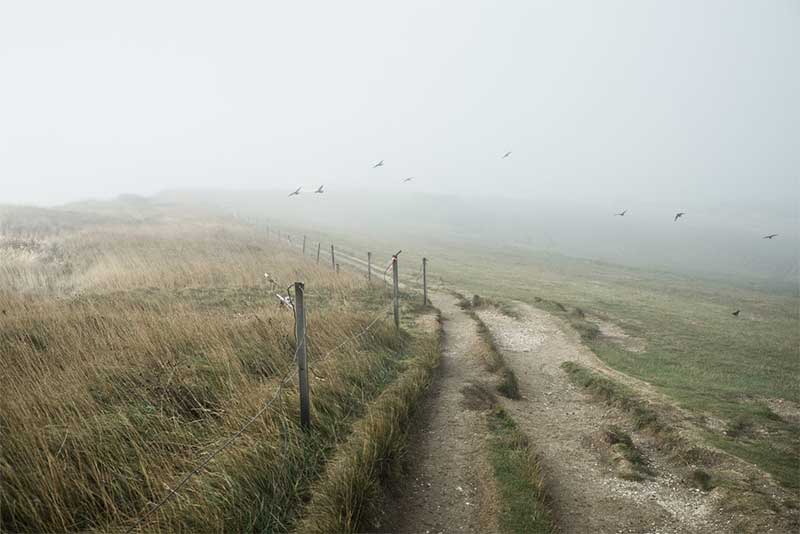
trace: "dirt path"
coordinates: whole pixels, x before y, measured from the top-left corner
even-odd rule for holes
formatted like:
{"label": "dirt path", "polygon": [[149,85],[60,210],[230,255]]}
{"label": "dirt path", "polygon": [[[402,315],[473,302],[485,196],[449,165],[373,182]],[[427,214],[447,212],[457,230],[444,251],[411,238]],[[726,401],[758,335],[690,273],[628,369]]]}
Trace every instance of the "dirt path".
{"label": "dirt path", "polygon": [[592,401],[569,381],[560,366],[565,361],[573,361],[596,369],[600,361],[559,318],[520,302],[517,307],[522,316],[519,321],[492,310],[479,311],[479,315],[493,333],[508,364],[517,375],[523,397],[522,401],[503,401],[504,405],[531,440],[535,449],[541,456],[543,470],[557,521],[564,533],[724,533],[729,531],[726,520],[717,516],[713,500],[706,494],[686,486],[670,471],[666,461],[654,447],[632,433],[633,440],[649,459],[655,474],[654,479],[641,482],[618,479],[609,463],[603,462],[591,436],[604,425],[613,424],[629,430],[627,419],[615,410]]}
{"label": "dirt path", "polygon": [[399,533],[467,533],[486,532],[486,527],[481,522],[479,504],[482,499],[481,473],[486,469],[482,464],[485,427],[481,413],[465,409],[462,405],[464,396],[461,391],[465,385],[485,378],[485,373],[479,361],[469,354],[477,335],[476,325],[456,304],[455,298],[448,294],[431,294],[431,301],[442,311],[444,331],[444,345],[440,370],[431,390],[422,406],[410,440],[411,445],[408,454],[410,471],[400,484],[391,490],[390,508],[381,520],[380,531]]}

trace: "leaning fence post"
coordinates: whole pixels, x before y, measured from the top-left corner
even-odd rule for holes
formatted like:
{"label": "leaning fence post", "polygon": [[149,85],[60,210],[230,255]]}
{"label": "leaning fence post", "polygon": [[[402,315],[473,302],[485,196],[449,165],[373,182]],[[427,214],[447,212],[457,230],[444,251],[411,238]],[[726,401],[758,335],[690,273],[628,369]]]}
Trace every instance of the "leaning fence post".
{"label": "leaning fence post", "polygon": [[393,299],[393,307],[395,327],[399,330],[400,323],[399,308],[399,297],[398,264],[397,254],[392,257]]}
{"label": "leaning fence post", "polygon": [[337,275],[340,271],[340,267],[339,263],[336,263],[335,267]]}
{"label": "leaning fence post", "polygon": [[301,282],[294,282],[295,298],[296,333],[297,347],[297,356],[299,375],[300,415],[300,423],[303,428],[308,428],[310,425],[310,396],[308,378],[308,372],[306,346],[306,326],[304,308],[304,284]]}
{"label": "leaning fence post", "polygon": [[334,270],[336,269],[335,256],[334,246],[335,245],[331,244],[331,257],[332,267]]}
{"label": "leaning fence post", "polygon": [[423,257],[422,262],[422,266],[423,288],[423,305],[426,306],[428,305],[427,286],[427,279],[426,272],[427,262],[427,258]]}
{"label": "leaning fence post", "polygon": [[371,282],[371,252],[369,252],[367,253],[368,259],[368,282]]}
{"label": "leaning fence post", "polygon": [[316,258],[316,263],[319,264],[320,257],[321,243],[318,243],[318,246]]}
{"label": "leaning fence post", "polygon": [[302,252],[305,257],[306,247],[306,237],[304,234],[303,239]]}

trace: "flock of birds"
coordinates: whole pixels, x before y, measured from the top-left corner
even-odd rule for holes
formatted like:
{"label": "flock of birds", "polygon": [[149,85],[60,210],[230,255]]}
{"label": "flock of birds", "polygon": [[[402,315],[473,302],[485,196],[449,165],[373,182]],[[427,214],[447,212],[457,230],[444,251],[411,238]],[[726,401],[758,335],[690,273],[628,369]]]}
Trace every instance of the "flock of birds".
{"label": "flock of birds", "polygon": [[[299,196],[302,192],[302,187],[299,187],[289,194],[288,197]],[[674,217],[673,222],[677,222],[681,218],[688,214],[685,212],[677,212]],[[372,165],[373,169],[385,166],[384,165],[384,160],[380,160]],[[324,185],[321,185],[312,193],[317,194],[324,194]],[[407,177],[400,182],[404,184],[414,181],[414,177]],[[763,236],[763,239],[773,239],[779,235],[776,233]],[[614,213],[615,216],[625,216],[629,209],[625,209],[618,213]],[[511,156],[512,151],[507,151],[502,155],[501,159],[505,159]]]}
{"label": "flock of birds", "polygon": [[[681,218],[688,214],[686,212],[677,212],[674,216],[673,222],[677,222]],[[301,195],[302,187],[299,187],[288,195],[289,197]],[[372,165],[373,170],[384,166],[384,160],[380,160]],[[312,193],[317,194],[324,194],[324,185],[321,185]],[[772,240],[780,234],[774,233],[763,236],[763,239],[767,239]],[[619,212],[612,215],[623,217],[627,214],[628,209],[625,209]],[[400,182],[404,184],[414,181],[414,177],[407,177]],[[512,151],[507,151],[502,155],[500,159],[505,159],[511,156]],[[740,313],[738,309],[732,313],[733,316],[738,317]]]}

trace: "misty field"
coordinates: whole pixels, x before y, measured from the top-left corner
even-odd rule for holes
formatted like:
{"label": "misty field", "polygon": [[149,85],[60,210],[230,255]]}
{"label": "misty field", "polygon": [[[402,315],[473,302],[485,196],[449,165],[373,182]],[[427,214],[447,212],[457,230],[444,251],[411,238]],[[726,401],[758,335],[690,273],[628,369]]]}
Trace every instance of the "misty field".
{"label": "misty field", "polygon": [[[519,299],[557,314],[564,313],[553,302],[582,310],[587,330],[582,331],[584,341],[609,366],[646,381],[698,416],[710,443],[763,468],[789,489],[800,491],[800,328],[800,296],[784,287],[772,288],[744,279],[699,279],[680,274],[636,269],[516,249],[463,249],[451,244],[436,258],[438,271],[453,285],[461,285],[501,300]],[[731,313],[740,308],[738,318]]]}
{"label": "misty field", "polygon": [[[411,315],[401,336],[386,317],[389,296],[383,287],[369,287],[362,276],[321,269],[313,261],[246,228],[175,211],[145,210],[126,213],[127,204],[99,213],[12,209],[4,211],[0,252],[0,363],[4,371],[0,377],[0,464],[3,501],[1,529],[7,531],[123,530],[136,526],[147,531],[289,531],[301,518],[309,531],[340,514],[357,523],[381,459],[393,456],[399,446],[399,427],[428,380],[436,359],[437,333],[416,331]],[[313,430],[299,428],[293,314],[274,297],[296,279],[306,281]],[[137,521],[187,473],[261,408],[278,391],[275,403],[171,500],[137,526]],[[340,458],[366,435],[370,444],[349,463]],[[264,277],[265,271],[279,284],[272,289]],[[338,457],[337,468],[328,469],[329,460]],[[367,334],[362,330],[378,318]]]}

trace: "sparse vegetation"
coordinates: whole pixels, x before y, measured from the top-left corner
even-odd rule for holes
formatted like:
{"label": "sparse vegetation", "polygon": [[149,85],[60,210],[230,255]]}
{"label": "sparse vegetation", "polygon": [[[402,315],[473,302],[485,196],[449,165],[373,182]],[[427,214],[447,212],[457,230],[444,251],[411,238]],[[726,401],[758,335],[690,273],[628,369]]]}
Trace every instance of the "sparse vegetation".
{"label": "sparse vegetation", "polygon": [[649,467],[646,458],[634,443],[630,435],[617,426],[612,425],[600,430],[600,438],[603,445],[607,447],[605,454],[620,478],[639,481],[652,475],[652,471]]}
{"label": "sparse vegetation", "polygon": [[576,363],[567,361],[561,366],[567,372],[573,382],[587,389],[592,393],[608,403],[616,406],[631,415],[637,429],[646,428],[655,432],[662,432],[666,431],[655,410],[649,406],[633,391],[625,385],[610,379]]}
{"label": "sparse vegetation", "polygon": [[[344,272],[337,277],[250,229],[136,203],[137,216],[38,211],[33,224],[5,213],[0,270],[0,362],[5,370],[0,379],[0,466],[3,501],[2,531],[112,531],[130,527],[183,476],[262,407],[284,375],[294,373],[292,357],[295,349],[292,312],[279,306],[275,294],[296,279],[306,280],[312,389],[312,430],[304,431],[298,425],[296,380],[290,379],[272,408],[185,486],[177,496],[139,526],[146,532],[199,531],[287,531],[302,517],[306,503],[319,493],[319,481],[332,457],[340,463],[360,435],[374,437],[376,450],[362,460],[363,467],[397,445],[399,423],[421,387],[433,353],[425,337],[397,336],[390,321],[378,321],[368,334],[334,351],[344,338],[360,333],[388,304],[384,288],[367,288],[362,278]],[[264,271],[281,283],[274,290],[264,283]]]}
{"label": "sparse vegetation", "polygon": [[501,408],[497,407],[488,416],[489,440],[489,459],[494,471],[501,500],[499,515],[499,526],[503,533],[547,533],[554,532],[553,522],[546,502],[545,485],[539,467],[538,460],[530,448],[527,437],[519,430],[511,417]]}
{"label": "sparse vegetation", "polygon": [[[619,408],[628,414],[638,429],[646,429],[654,435],[662,447],[670,451],[673,459],[684,470],[687,483],[705,491],[720,487],[725,492],[724,509],[739,513],[739,529],[744,532],[760,531],[766,525],[774,522],[776,512],[780,518],[782,525],[790,525],[796,529],[798,520],[793,499],[777,495],[771,491],[753,483],[741,474],[721,472],[717,473],[698,467],[689,467],[698,464],[712,465],[717,463],[717,454],[712,450],[698,447],[683,438],[660,416],[656,408],[650,406],[628,387],[573,362],[565,362],[562,366],[575,383],[584,387],[603,401]],[[633,479],[638,475],[647,474],[646,465],[617,432],[612,439],[624,444],[616,451],[619,457],[631,463],[630,467],[635,469],[638,462],[641,468],[630,472]]]}
{"label": "sparse vegetation", "polygon": [[509,399],[520,399],[518,382],[515,374],[506,364],[504,359],[493,338],[491,332],[475,311],[475,307],[488,306],[487,302],[476,295],[470,301],[459,294],[455,294],[459,300],[459,306],[476,322],[478,334],[481,341],[478,351],[486,366],[487,370],[498,375],[499,379],[496,390]]}

